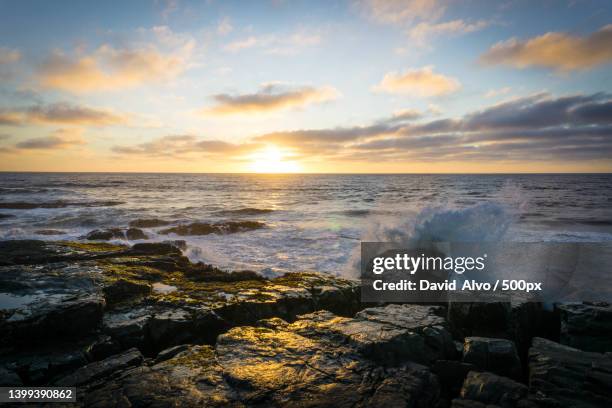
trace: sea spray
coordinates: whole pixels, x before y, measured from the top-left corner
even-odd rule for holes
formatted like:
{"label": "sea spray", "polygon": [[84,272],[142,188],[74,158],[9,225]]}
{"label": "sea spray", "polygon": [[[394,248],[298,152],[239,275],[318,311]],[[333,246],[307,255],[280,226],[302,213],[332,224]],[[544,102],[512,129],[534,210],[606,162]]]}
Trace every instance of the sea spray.
{"label": "sea spray", "polygon": [[[520,213],[520,206],[494,201],[487,201],[463,209],[441,206],[425,207],[410,217],[395,219],[372,219],[361,240],[367,242],[389,242],[407,249],[422,247],[427,243],[438,241],[451,242],[498,242],[504,238],[509,228],[515,221]],[[360,254],[360,247],[356,247],[351,255],[344,271],[345,276],[355,278],[359,276]]]}

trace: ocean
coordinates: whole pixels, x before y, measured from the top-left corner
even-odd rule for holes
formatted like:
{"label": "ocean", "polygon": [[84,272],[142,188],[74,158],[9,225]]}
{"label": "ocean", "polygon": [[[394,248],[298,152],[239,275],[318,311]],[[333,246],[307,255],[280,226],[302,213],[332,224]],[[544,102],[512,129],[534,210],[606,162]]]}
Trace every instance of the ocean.
{"label": "ocean", "polygon": [[67,240],[81,239],[91,230],[115,227],[126,228],[129,222],[140,219],[161,219],[177,225],[195,222],[258,221],[265,223],[266,228],[228,234],[213,234],[197,236],[159,235],[160,228],[143,228],[150,241],[184,239],[188,246],[184,253],[193,261],[202,261],[227,269],[251,269],[269,277],[293,271],[319,271],[337,275],[353,275],[355,255],[361,241],[401,241],[416,236],[445,240],[484,240],[527,242],[597,242],[612,241],[612,174],[482,175],[322,175],[300,174],[280,175],[246,174],[18,173],[0,173],[0,239],[26,239]]}

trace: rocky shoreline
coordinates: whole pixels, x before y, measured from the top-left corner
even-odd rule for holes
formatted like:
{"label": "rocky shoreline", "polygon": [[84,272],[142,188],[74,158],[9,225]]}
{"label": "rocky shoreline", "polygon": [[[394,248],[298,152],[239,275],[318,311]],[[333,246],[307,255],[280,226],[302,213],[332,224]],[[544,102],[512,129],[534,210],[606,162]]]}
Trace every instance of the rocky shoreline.
{"label": "rocky shoreline", "polygon": [[556,305],[553,311],[535,303],[444,304],[428,305],[361,305],[358,282],[316,273],[293,273],[268,280],[250,271],[227,272],[203,263],[194,264],[181,254],[181,242],[143,243],[130,247],[98,242],[53,242],[29,240],[0,242],[0,362],[0,386],[77,386],[78,406],[99,407],[233,406],[438,407],[612,407],[612,306],[600,303]]}

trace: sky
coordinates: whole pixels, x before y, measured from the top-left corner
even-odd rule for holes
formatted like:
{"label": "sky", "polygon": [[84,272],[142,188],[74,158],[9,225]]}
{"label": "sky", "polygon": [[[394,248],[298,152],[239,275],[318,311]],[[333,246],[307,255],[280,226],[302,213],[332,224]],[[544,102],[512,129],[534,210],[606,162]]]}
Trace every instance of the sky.
{"label": "sky", "polygon": [[475,0],[219,1],[156,0],[119,2],[0,0],[0,171],[199,172],[427,173],[608,172],[612,171],[612,2],[607,0],[479,1]]}

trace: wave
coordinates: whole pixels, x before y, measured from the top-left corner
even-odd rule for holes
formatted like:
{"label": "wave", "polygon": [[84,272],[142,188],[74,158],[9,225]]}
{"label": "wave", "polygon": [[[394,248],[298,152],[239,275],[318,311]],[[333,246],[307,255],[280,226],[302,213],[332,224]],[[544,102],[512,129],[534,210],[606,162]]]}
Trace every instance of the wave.
{"label": "wave", "polygon": [[272,209],[264,209],[249,207],[244,208],[229,210],[224,210],[216,211],[215,214],[225,216],[239,216],[243,215],[248,216],[261,215],[270,213],[275,211]]}
{"label": "wave", "polygon": [[[459,209],[441,206],[427,207],[415,212],[411,215],[399,218],[380,220],[373,220],[360,239],[365,242],[386,242],[396,244],[404,248],[414,248],[430,242],[494,242],[502,240],[508,230],[518,217],[518,213],[512,207],[499,202],[489,201]],[[345,268],[344,274],[352,277],[359,276],[360,252],[359,246],[353,252]]]}
{"label": "wave", "polygon": [[72,202],[57,200],[59,201],[47,202],[0,202],[0,209],[34,209],[43,208],[47,209],[73,207],[106,207],[124,204],[124,202],[118,201],[105,201],[83,202]]}

